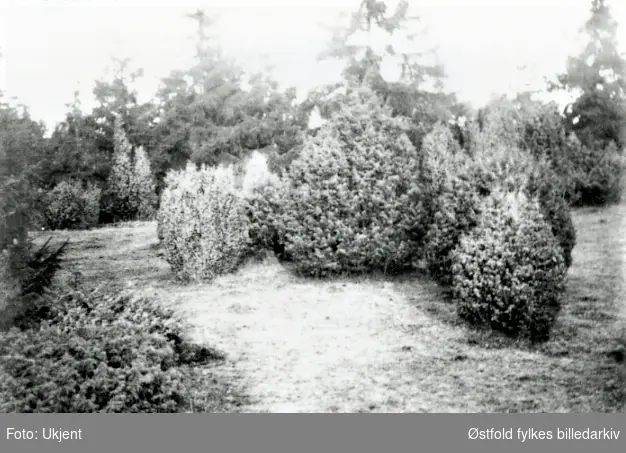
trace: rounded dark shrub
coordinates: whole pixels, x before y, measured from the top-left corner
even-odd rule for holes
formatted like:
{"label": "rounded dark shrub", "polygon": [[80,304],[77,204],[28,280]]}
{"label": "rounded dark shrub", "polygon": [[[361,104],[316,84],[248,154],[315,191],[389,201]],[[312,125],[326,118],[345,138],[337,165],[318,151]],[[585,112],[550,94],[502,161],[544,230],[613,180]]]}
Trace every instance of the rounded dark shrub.
{"label": "rounded dark shrub", "polygon": [[548,223],[544,218],[537,200],[526,196],[523,192],[514,193],[496,190],[485,200],[478,226],[462,237],[458,247],[451,253],[453,278],[452,289],[460,317],[474,324],[484,325],[510,334],[527,336],[538,341],[547,339],[560,309],[560,297],[563,291],[566,269],[561,250]]}
{"label": "rounded dark shrub", "polygon": [[98,225],[100,206],[100,201],[101,193],[100,189],[92,185],[85,188],[79,181],[62,181],[43,197],[43,215],[46,227],[51,230],[62,229],[84,229]]}
{"label": "rounded dark shrub", "polygon": [[610,143],[606,148],[592,149],[582,144],[575,134],[571,134],[568,138],[564,151],[555,160],[556,166],[564,176],[568,178],[572,186],[571,200],[572,204],[582,206],[603,205],[618,202],[621,198],[621,184],[624,172],[624,157],[614,143]]}
{"label": "rounded dark shrub", "polygon": [[249,245],[252,253],[258,253],[264,250],[272,250],[280,260],[289,260],[284,249],[284,238],[277,225],[278,217],[281,212],[284,186],[280,180],[253,189],[251,193],[247,194],[245,198],[245,210],[249,223],[248,227],[249,241]]}
{"label": "rounded dark shrub", "polygon": [[564,146],[566,135],[563,118],[556,104],[552,103],[545,104],[538,102],[528,102],[525,106],[526,115],[525,116],[523,138],[523,148],[527,149],[535,156],[539,158],[544,158],[553,159],[554,155]]}
{"label": "rounded dark shrub", "polygon": [[467,179],[465,175],[459,174],[450,179],[437,199],[432,222],[425,237],[424,254],[428,271],[435,280],[444,285],[450,285],[452,280],[451,259],[450,254],[456,247],[462,236],[476,226],[480,210],[480,197],[473,182]]}
{"label": "rounded dark shrub", "polygon": [[85,412],[179,412],[188,410],[199,375],[193,365],[219,357],[208,349],[187,343],[182,322],[171,312],[152,305],[151,301],[123,296],[108,296],[97,293],[72,292],[63,296],[49,296],[54,315],[51,320],[43,323],[38,328],[23,330],[13,329],[0,336],[0,412],[45,412],[52,413]]}
{"label": "rounded dark shrub", "polygon": [[299,158],[292,163],[285,177],[286,191],[278,226],[285,239],[285,251],[295,262],[295,270],[303,274],[319,276],[335,273],[356,273],[376,270],[393,271],[411,266],[424,228],[420,195],[419,166],[418,152],[406,136],[404,122],[391,116],[376,97],[366,92],[357,92],[349,95],[343,108],[313,137],[307,140]]}

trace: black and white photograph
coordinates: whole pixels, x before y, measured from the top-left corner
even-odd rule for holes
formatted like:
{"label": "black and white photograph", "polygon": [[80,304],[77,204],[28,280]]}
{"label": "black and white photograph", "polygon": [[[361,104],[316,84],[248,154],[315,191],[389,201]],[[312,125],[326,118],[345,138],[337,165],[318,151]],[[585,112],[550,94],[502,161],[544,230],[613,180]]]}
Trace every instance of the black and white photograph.
{"label": "black and white photograph", "polygon": [[[70,0],[5,0],[0,3],[0,413],[282,413],[413,413],[623,413],[626,408],[626,133],[626,0]],[[79,429],[54,425],[43,432],[52,440]]]}

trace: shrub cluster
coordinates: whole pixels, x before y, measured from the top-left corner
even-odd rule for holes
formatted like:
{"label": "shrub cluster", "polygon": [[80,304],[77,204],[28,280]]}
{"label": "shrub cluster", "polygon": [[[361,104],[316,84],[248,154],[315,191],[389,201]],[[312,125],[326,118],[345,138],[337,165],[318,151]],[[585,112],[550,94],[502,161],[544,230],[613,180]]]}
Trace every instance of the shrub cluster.
{"label": "shrub cluster", "polygon": [[459,315],[470,322],[483,325],[512,334],[526,335],[535,340],[543,340],[547,338],[558,313],[566,268],[560,247],[542,213],[538,200],[528,197],[522,192],[495,191],[485,200],[478,226],[462,237],[458,247],[452,252],[453,294],[457,302]]}
{"label": "shrub cluster", "polygon": [[43,217],[45,221],[45,227],[52,230],[63,229],[84,229],[92,227],[98,224],[101,192],[99,188],[93,185],[89,185],[85,187],[78,181],[62,181],[43,197]]}
{"label": "shrub cluster", "polygon": [[118,117],[115,124],[113,161],[106,188],[102,198],[102,220],[106,222],[115,221],[122,221],[152,218],[156,201],[155,196],[155,185],[147,154],[141,146],[134,151],[123,130],[121,121]]}
{"label": "shrub cluster", "polygon": [[602,205],[617,202],[621,199],[621,183],[624,172],[624,155],[612,142],[603,149],[592,149],[582,144],[575,134],[570,134],[564,147],[555,159],[557,169],[570,181],[570,200],[573,205]]}
{"label": "shrub cluster", "polygon": [[486,150],[476,156],[468,167],[468,173],[476,183],[478,192],[483,195],[488,195],[494,187],[502,186],[507,190],[524,190],[527,196],[538,198],[543,214],[549,222],[553,232],[563,250],[563,255],[568,268],[572,261],[571,254],[576,241],[576,234],[566,196],[567,185],[553,169],[549,161],[545,158],[536,158],[527,151],[499,147]]}
{"label": "shrub cluster", "polygon": [[490,195],[494,188],[502,187],[510,191],[523,190],[527,196],[537,198],[544,216],[549,223],[553,233],[561,247],[566,266],[570,267],[572,260],[572,250],[576,242],[576,234],[569,207],[564,192],[564,186],[547,161],[534,158],[529,152],[501,147],[483,149],[473,156],[459,160],[448,180],[441,195],[437,198],[432,223],[426,235],[424,253],[431,274],[442,284],[450,284],[452,276],[450,254],[456,247],[462,235],[476,226],[481,213],[481,200]]}
{"label": "shrub cluster", "polygon": [[478,120],[479,129],[478,136],[473,137],[473,141],[474,151],[481,151],[487,149],[496,147],[515,148],[522,148],[525,129],[526,117],[525,112],[514,102],[504,97],[493,100],[485,107],[479,111]]}
{"label": "shrub cluster", "polygon": [[536,158],[546,158],[552,160],[557,152],[564,147],[566,134],[565,132],[564,121],[557,106],[553,103],[545,104],[537,102],[529,102],[526,108],[527,112],[525,120],[522,141],[523,148],[528,149]]}
{"label": "shrub cluster", "polygon": [[0,336],[0,412],[86,413],[91,412],[179,412],[188,410],[198,376],[193,366],[220,357],[211,350],[190,344],[184,335],[185,326],[171,311],[165,310],[145,299],[138,299],[123,295],[109,296],[94,292],[75,291],[60,295],[48,294],[49,306],[55,311],[51,319],[32,329],[24,330],[13,329]]}
{"label": "shrub cluster", "polygon": [[218,275],[232,271],[239,265],[247,252],[248,240],[248,225],[245,215],[245,206],[242,197],[236,192],[232,168],[213,168],[205,167],[197,168],[192,163],[183,170],[170,173],[167,178],[168,184],[163,193],[158,218],[159,225],[158,232],[165,249],[166,258],[175,273],[183,280],[210,280]]}
{"label": "shrub cluster", "polygon": [[415,258],[424,225],[419,174],[419,153],[408,139],[404,122],[392,116],[373,94],[365,91],[357,91],[350,94],[342,108],[312,137],[307,140],[298,159],[293,162],[285,176],[285,189],[282,209],[277,223],[279,232],[284,235],[285,251],[294,261],[296,271],[302,274],[317,276],[339,273],[357,273],[378,270],[394,270],[409,267]]}
{"label": "shrub cluster", "polygon": [[578,137],[573,133],[567,136],[564,120],[556,105],[542,103],[524,99],[515,102],[503,98],[492,101],[479,115],[479,129],[473,131],[472,144],[472,153],[496,147],[517,148],[528,152],[538,159],[547,161],[561,180],[567,183],[566,191],[567,199],[570,204],[585,205],[603,205],[618,201],[621,197],[621,182],[624,171],[624,156],[614,143],[589,145],[582,144]]}

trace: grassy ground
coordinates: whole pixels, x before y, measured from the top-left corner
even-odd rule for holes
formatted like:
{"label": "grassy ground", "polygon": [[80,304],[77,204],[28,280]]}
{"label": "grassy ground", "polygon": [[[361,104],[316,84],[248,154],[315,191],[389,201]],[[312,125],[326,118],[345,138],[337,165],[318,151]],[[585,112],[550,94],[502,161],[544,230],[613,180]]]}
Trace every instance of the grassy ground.
{"label": "grassy ground", "polygon": [[228,361],[210,370],[219,382],[231,382],[233,386],[224,391],[224,405],[215,409],[251,412],[556,412],[621,411],[624,386],[617,381],[618,367],[605,357],[626,318],[623,257],[626,250],[626,205],[596,210],[575,211],[575,221],[579,236],[569,279],[564,309],[552,340],[538,348],[516,343],[493,334],[469,329],[457,322],[453,306],[433,283],[418,276],[393,279],[368,278],[319,282],[297,278],[275,261],[250,264],[233,275],[223,276],[211,284],[182,285],[175,281],[159,250],[155,223],[136,223],[89,231],[53,233],[59,241],[69,236],[72,242],[66,264],[81,273],[84,280],[112,288],[127,288],[184,311],[193,325],[195,339],[224,351]]}

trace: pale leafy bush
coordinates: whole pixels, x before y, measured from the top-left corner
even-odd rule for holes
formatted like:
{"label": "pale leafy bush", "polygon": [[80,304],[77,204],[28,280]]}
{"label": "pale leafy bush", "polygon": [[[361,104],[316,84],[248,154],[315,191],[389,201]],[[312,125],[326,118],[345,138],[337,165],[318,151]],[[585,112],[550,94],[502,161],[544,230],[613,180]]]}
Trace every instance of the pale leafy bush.
{"label": "pale leafy bush", "polygon": [[60,229],[83,229],[92,227],[98,224],[100,205],[100,189],[94,185],[88,185],[85,187],[78,181],[62,181],[44,196],[43,213],[46,228],[53,230]]}
{"label": "pale leafy bush", "polygon": [[534,155],[538,157],[546,157],[551,159],[564,147],[566,135],[563,119],[557,105],[553,103],[544,104],[539,102],[528,102],[523,141],[523,147],[528,150]]}
{"label": "pale leafy bush", "polygon": [[163,193],[158,220],[160,225],[158,231],[165,249],[166,258],[175,273],[183,280],[210,280],[218,275],[233,271],[241,262],[247,250],[248,232],[248,224],[245,215],[245,205],[235,188],[233,168],[216,168],[202,167],[198,169],[190,163],[185,170],[170,173],[167,178],[168,184]]}
{"label": "pale leafy bush", "polygon": [[132,147],[124,132],[120,121],[116,119],[114,134],[114,150],[111,168],[107,183],[107,187],[104,196],[104,209],[110,218],[114,220],[132,220],[136,213],[138,207],[133,204],[131,193],[131,187],[133,176],[133,166],[131,157]]}
{"label": "pale leafy bush", "polygon": [[491,101],[479,114],[480,131],[476,137],[474,137],[472,154],[494,147],[515,148],[523,147],[523,142],[525,131],[525,119],[523,113],[515,103],[505,97],[502,97]]}
{"label": "pale leafy bush", "polygon": [[131,206],[136,207],[137,217],[144,220],[151,219],[154,214],[155,206],[155,189],[156,185],[152,173],[148,157],[143,147],[140,147],[135,150],[134,157],[134,164],[133,173],[130,182],[130,188]]}
{"label": "pale leafy bush", "polygon": [[257,151],[254,151],[246,164],[241,190],[243,195],[246,196],[252,195],[254,191],[267,185],[276,184],[278,180],[277,176],[275,175],[269,170],[267,157]]}
{"label": "pale leafy bush", "polygon": [[560,247],[542,214],[538,201],[528,197],[522,192],[513,193],[506,191],[495,190],[485,200],[478,226],[463,236],[457,249],[452,253],[453,295],[457,302],[458,312],[461,317],[472,323],[486,326],[511,334],[528,336],[534,340],[546,340],[560,310],[560,298],[563,291],[566,268]]}

